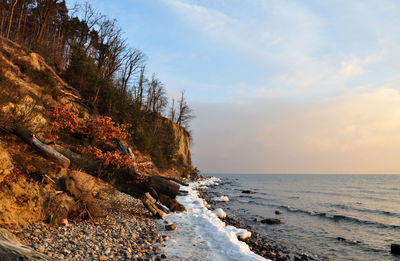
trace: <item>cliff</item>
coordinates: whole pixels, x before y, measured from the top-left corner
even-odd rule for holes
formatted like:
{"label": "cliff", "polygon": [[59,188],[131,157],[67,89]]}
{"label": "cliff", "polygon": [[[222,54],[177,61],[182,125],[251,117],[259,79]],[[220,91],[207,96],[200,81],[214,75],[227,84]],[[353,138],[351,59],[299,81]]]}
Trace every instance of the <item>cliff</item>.
{"label": "cliff", "polygon": [[170,169],[165,171],[166,175],[171,176],[179,177],[181,176],[189,178],[191,174],[192,174],[194,170],[191,158],[190,146],[191,142],[191,137],[189,132],[185,129],[169,119],[163,118],[163,123],[171,126],[172,128],[175,139],[176,153],[175,151],[174,159],[175,165]]}
{"label": "cliff", "polygon": [[184,128],[180,126],[175,123],[173,123],[174,135],[175,133],[177,148],[177,153],[178,161],[180,161],[186,166],[191,168],[193,167],[191,159],[190,146],[190,139],[191,141],[190,133],[187,132]]}
{"label": "cliff", "polygon": [[[92,113],[78,91],[67,84],[41,56],[25,49],[11,41],[0,37],[0,199],[0,226],[11,228],[18,228],[45,221],[60,224],[63,220],[101,215],[98,204],[102,197],[102,190],[112,190],[111,186],[102,180],[112,180],[106,176],[116,178],[120,170],[120,165],[129,164],[126,156],[120,154],[115,141],[115,134],[128,135],[126,125],[113,122],[111,118]],[[173,133],[174,140],[164,141],[175,145],[171,163],[164,168],[160,168],[154,163],[153,156],[141,150],[131,141],[123,141],[127,146],[133,148],[135,171],[140,174],[180,177],[190,177],[194,174],[190,153],[190,136],[184,129],[173,122],[161,117],[160,122],[169,126]],[[52,149],[61,153],[70,159],[72,165],[68,168],[59,165],[7,130],[7,126],[14,124],[22,126]]]}

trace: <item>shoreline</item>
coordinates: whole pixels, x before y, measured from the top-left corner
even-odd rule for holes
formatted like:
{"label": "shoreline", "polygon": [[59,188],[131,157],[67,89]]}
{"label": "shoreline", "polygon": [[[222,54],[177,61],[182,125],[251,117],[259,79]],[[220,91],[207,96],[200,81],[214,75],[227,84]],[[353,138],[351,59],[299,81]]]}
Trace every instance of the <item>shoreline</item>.
{"label": "shoreline", "polygon": [[[251,227],[231,216],[228,215],[224,218],[219,217],[220,220],[233,227],[245,229],[251,232],[251,236],[244,240],[240,240],[247,244],[252,252],[263,257],[268,259],[280,261],[285,261],[290,260],[290,256],[287,256],[287,254],[283,253],[283,249],[276,245],[272,245],[268,242],[266,238],[261,237],[258,233],[251,229]],[[216,208],[216,202],[210,199],[213,197],[206,192],[208,191],[203,190],[199,190],[199,196],[205,200],[209,205],[208,209],[214,211]],[[226,208],[218,207],[226,211]],[[305,261],[309,259],[297,259]]]}
{"label": "shoreline", "polygon": [[[288,251],[284,247],[279,245],[275,242],[273,242],[266,236],[262,236],[254,230],[251,226],[240,220],[232,214],[230,215],[227,214],[225,218],[218,218],[227,224],[235,227],[245,229],[251,232],[251,237],[241,241],[245,242],[249,246],[250,250],[256,254],[273,261],[287,261],[291,260],[300,261],[305,261],[318,260],[304,253],[300,254]],[[218,208],[222,209],[226,212],[231,212],[229,207],[223,206],[217,206],[217,202],[212,199],[215,196],[211,193],[209,193],[209,187],[206,188],[198,189],[199,196],[205,200],[209,204],[208,208],[213,211]]]}
{"label": "shoreline", "polygon": [[216,213],[207,208],[208,204],[204,199],[199,196],[199,187],[208,186],[213,186],[219,180],[211,179],[201,179],[196,182],[189,184],[185,193],[177,200],[186,207],[187,211],[183,213],[172,214],[167,216],[166,220],[176,225],[177,229],[169,234],[170,239],[167,243],[167,253],[171,260],[233,260],[241,261],[268,260],[252,251],[247,243],[239,240],[239,237],[246,238],[251,234],[245,229],[236,228],[227,224],[217,217]]}

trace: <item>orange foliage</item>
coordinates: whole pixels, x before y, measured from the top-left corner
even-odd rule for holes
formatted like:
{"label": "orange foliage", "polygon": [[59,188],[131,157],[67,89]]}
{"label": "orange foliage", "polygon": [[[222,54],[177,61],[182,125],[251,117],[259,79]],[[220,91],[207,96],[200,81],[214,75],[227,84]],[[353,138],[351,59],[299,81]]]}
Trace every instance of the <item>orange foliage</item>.
{"label": "orange foliage", "polygon": [[108,166],[110,165],[117,169],[124,168],[132,168],[134,163],[133,159],[129,156],[123,155],[122,156],[120,151],[113,151],[103,152],[99,149],[95,147],[91,146],[85,147],[79,146],[81,147],[78,147],[77,151],[81,153],[90,155],[102,161],[103,161],[104,166]]}
{"label": "orange foliage", "polygon": [[93,138],[96,143],[101,142],[110,143],[114,139],[119,138],[125,140],[131,137],[127,130],[132,125],[128,124],[119,124],[114,122],[111,117],[105,116],[97,116],[91,119],[80,119],[77,114],[68,109],[65,104],[61,104],[61,105],[49,111],[49,115],[52,120],[49,125],[48,132],[50,139],[54,141],[58,139],[61,130],[73,133],[80,133],[85,134]]}
{"label": "orange foliage", "polygon": [[[127,130],[130,126],[130,124],[119,124],[114,122],[111,117],[103,116],[97,116],[91,119],[80,119],[77,114],[68,109],[64,103],[49,112],[49,115],[52,120],[50,124],[49,123],[48,134],[49,138],[54,141],[58,139],[61,131],[64,131],[72,133],[79,133],[87,135],[92,138],[94,145],[105,143],[112,144],[113,139],[126,139],[131,137]],[[90,155],[102,161],[104,166],[108,166],[110,165],[118,169],[123,168],[132,168],[134,164],[133,159],[129,156],[121,155],[121,151],[112,151],[104,152],[95,146],[89,146],[85,147],[79,146],[76,151],[85,154]]]}
{"label": "orange foliage", "polygon": [[94,138],[98,142],[104,142],[108,143],[114,139],[118,138],[126,140],[130,135],[127,131],[131,124],[123,125],[125,124],[120,124],[113,122],[111,117],[103,116],[98,116],[93,119],[87,120],[81,127],[81,132],[90,136]]}
{"label": "orange foliage", "polygon": [[75,132],[76,129],[79,125],[79,119],[77,115],[66,107],[65,104],[61,104],[61,105],[49,111],[49,115],[52,120],[49,125],[48,132],[49,139],[53,141],[57,140],[59,138],[59,134],[61,130],[68,131],[72,133]]}

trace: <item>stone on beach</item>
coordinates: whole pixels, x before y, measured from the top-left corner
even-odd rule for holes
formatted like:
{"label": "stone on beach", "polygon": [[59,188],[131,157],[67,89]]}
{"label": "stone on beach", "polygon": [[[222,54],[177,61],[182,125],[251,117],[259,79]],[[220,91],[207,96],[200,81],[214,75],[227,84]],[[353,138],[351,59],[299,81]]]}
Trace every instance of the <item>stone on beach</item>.
{"label": "stone on beach", "polygon": [[270,225],[277,224],[281,224],[282,222],[281,220],[273,218],[265,218],[267,219],[263,219],[261,222],[261,223]]}
{"label": "stone on beach", "polygon": [[400,244],[391,244],[391,253],[394,254],[400,255]]}
{"label": "stone on beach", "polygon": [[176,230],[176,226],[173,224],[167,224],[169,225],[165,225],[165,229],[168,231],[171,231]]}

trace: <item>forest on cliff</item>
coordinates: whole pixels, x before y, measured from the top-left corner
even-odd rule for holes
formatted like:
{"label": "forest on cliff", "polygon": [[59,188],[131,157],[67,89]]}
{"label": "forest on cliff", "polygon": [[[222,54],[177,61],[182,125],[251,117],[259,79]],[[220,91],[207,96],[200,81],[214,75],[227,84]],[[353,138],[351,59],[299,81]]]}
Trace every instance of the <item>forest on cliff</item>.
{"label": "forest on cliff", "polygon": [[[65,82],[78,91],[81,97],[80,104],[88,109],[90,113],[110,117],[116,124],[124,124],[131,136],[131,144],[144,153],[151,155],[154,162],[159,168],[164,169],[177,164],[183,160],[175,157],[177,150],[175,133],[172,126],[166,118],[185,128],[186,135],[190,136],[188,129],[190,120],[194,117],[191,108],[188,104],[183,91],[177,100],[171,99],[169,107],[166,86],[157,77],[155,73],[149,73],[146,66],[146,55],[141,51],[128,45],[123,33],[116,20],[103,15],[87,3],[80,5],[76,5],[68,9],[65,1],[55,0],[9,0],[0,2],[0,35],[20,45],[28,51],[40,54],[45,60]],[[50,85],[57,84],[51,74],[46,71],[31,70],[27,69],[24,73],[41,84]]]}

